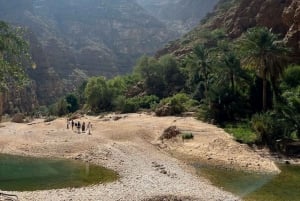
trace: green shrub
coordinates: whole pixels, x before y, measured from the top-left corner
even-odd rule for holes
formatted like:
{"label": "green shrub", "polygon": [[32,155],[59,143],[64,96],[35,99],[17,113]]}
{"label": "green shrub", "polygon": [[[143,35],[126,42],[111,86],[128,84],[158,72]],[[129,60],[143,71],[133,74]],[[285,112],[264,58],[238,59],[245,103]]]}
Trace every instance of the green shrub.
{"label": "green shrub", "polygon": [[210,99],[205,102],[200,108],[198,115],[199,119],[210,122],[214,122],[221,125],[225,122],[229,122],[236,121],[239,119],[245,118],[245,115],[248,114],[248,106],[247,101],[241,93],[237,92],[233,92],[230,88],[220,87],[210,91]]}
{"label": "green shrub", "polygon": [[139,107],[138,103],[131,99],[127,99],[126,101],[125,99],[124,106],[123,104],[121,112],[124,113],[133,113],[137,111],[138,111]]}
{"label": "green shrub", "polygon": [[292,66],[288,68],[287,68],[284,74],[283,79],[285,84],[289,87],[296,87],[300,85],[300,66]]}
{"label": "green shrub", "polygon": [[153,95],[149,96],[145,96],[129,98],[122,96],[117,97],[114,102],[115,108],[115,109],[120,111],[123,113],[130,113],[138,111],[140,109],[150,109],[152,106],[153,105],[158,103],[159,102],[159,98]]}
{"label": "green shrub", "polygon": [[182,139],[185,140],[193,139],[194,137],[195,136],[191,133],[183,133],[182,135]]}
{"label": "green shrub", "polygon": [[245,124],[240,123],[240,124],[231,125],[233,124],[227,124],[224,129],[226,132],[232,134],[236,141],[243,143],[250,144],[251,144],[255,143],[257,140],[257,136],[255,132],[253,131],[249,125],[244,123]]}
{"label": "green shrub", "polygon": [[179,115],[193,107],[196,107],[198,104],[198,102],[190,98],[187,94],[181,93],[180,93],[170,97],[166,98],[160,101],[155,111],[158,116],[178,115]]}
{"label": "green shrub", "polygon": [[[275,150],[279,147],[277,147],[278,140],[279,141],[283,139],[290,139],[292,133],[290,129],[291,125],[289,121],[286,120],[284,116],[280,113],[274,112],[266,112],[268,113],[257,114],[253,115],[251,122],[253,128],[257,135],[258,142],[268,146],[271,150]],[[281,150],[276,150],[279,151]]]}
{"label": "green shrub", "polygon": [[68,104],[67,108],[69,113],[73,113],[79,109],[79,100],[77,96],[73,94],[68,94],[65,98],[65,99]]}
{"label": "green shrub", "polygon": [[69,113],[68,109],[69,103],[68,105],[67,101],[63,98],[61,99],[54,104],[50,106],[49,107],[49,114],[52,115],[57,116],[61,116],[65,115]]}

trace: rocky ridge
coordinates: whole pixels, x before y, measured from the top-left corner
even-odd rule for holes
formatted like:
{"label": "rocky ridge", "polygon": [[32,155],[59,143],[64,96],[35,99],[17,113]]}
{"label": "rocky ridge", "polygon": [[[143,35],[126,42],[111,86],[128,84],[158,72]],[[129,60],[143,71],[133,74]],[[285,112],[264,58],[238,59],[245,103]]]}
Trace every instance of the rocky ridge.
{"label": "rocky ridge", "polygon": [[294,59],[296,62],[300,62],[299,51],[300,45],[299,41],[300,37],[300,28],[298,25],[300,21],[300,2],[297,0],[283,0],[279,1],[261,0],[254,0],[250,1],[246,0],[222,0],[216,7],[213,13],[209,14],[202,22],[200,25],[180,39],[171,43],[157,53],[157,55],[162,55],[168,53],[172,53],[177,56],[184,55],[192,50],[190,49],[197,43],[203,41],[202,37],[200,33],[205,30],[209,32],[218,29],[224,29],[230,38],[234,39],[238,37],[248,29],[257,26],[264,26],[269,28],[280,36],[293,51],[294,55]]}
{"label": "rocky ridge", "polygon": [[152,15],[166,24],[169,28],[182,34],[185,34],[200,23],[200,20],[204,18],[208,12],[212,11],[214,6],[216,5],[219,0],[135,0]]}

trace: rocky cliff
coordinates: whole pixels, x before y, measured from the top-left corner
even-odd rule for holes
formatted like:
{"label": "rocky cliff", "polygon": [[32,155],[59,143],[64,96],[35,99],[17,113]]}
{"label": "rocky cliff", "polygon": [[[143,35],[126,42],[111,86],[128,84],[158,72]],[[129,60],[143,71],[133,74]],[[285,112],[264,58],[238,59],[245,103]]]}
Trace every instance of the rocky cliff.
{"label": "rocky cliff", "polygon": [[182,34],[186,33],[199,24],[201,19],[205,17],[207,13],[211,12],[219,0],[136,0],[142,7],[146,9],[149,13],[163,22],[171,29],[176,31]]}
{"label": "rocky cliff", "polygon": [[198,33],[205,31],[203,30],[210,31],[217,29],[224,29],[229,36],[233,39],[238,37],[249,28],[256,26],[264,26],[270,28],[274,32],[280,35],[281,38],[286,42],[288,46],[292,48],[294,53],[294,59],[296,62],[300,62],[299,51],[300,45],[299,41],[300,37],[300,4],[299,0],[222,0],[216,7],[214,12],[207,16],[207,17],[200,25],[180,39],[171,43],[162,50],[158,52],[158,55],[168,53],[172,53],[176,55],[181,55],[190,51],[194,44],[200,42],[202,35]]}
{"label": "rocky cliff", "polygon": [[133,0],[116,0],[112,1],[108,0],[32,0],[12,0],[8,1],[0,0],[0,19],[18,26],[22,26],[27,28],[28,37],[30,40],[33,59],[37,65],[36,70],[29,70],[29,74],[36,84],[37,96],[41,104],[48,104],[54,101],[56,98],[73,89],[85,79],[89,76],[103,75],[109,77],[119,74],[129,73],[136,59],[143,54],[152,54],[170,40],[179,35],[175,31],[170,31],[163,23],[151,16]]}

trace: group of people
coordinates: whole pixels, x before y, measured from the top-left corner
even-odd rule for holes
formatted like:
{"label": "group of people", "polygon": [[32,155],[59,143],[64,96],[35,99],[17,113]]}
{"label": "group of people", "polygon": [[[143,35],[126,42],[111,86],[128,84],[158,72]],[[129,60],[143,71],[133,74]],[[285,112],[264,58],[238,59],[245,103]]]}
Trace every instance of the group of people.
{"label": "group of people", "polygon": [[77,129],[78,134],[82,133],[80,132],[85,133],[87,131],[90,136],[91,134],[92,125],[91,122],[88,122],[87,126],[84,121],[81,125],[81,122],[80,121],[76,122],[73,120],[69,120],[68,118],[67,123],[67,129],[69,129],[71,125],[71,129],[74,130],[74,126],[76,130]]}

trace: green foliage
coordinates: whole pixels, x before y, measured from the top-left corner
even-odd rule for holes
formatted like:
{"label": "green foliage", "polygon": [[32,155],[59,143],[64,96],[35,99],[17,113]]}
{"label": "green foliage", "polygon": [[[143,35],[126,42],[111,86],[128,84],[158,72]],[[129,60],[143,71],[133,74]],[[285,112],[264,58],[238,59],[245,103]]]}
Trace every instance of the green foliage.
{"label": "green foliage", "polygon": [[178,115],[179,115],[191,108],[197,106],[198,104],[198,102],[190,98],[187,94],[181,93],[180,93],[170,97],[166,98],[161,100],[156,109],[156,114],[159,116]]}
{"label": "green foliage", "polygon": [[44,106],[39,106],[41,107],[36,108],[33,113],[34,116],[39,118],[40,117],[44,117],[49,115],[49,111],[48,107]]}
{"label": "green foliage", "polygon": [[210,99],[210,104],[203,104],[199,113],[199,118],[206,121],[221,124],[225,122],[235,121],[241,118],[243,118],[248,114],[248,110],[249,106],[248,107],[247,102],[241,94],[237,92],[233,92],[230,88],[223,87],[216,85],[218,86],[213,86],[211,90],[209,95]]}
{"label": "green foliage", "polygon": [[251,144],[255,143],[257,140],[257,136],[255,132],[253,131],[249,125],[250,124],[240,123],[238,124],[227,124],[225,127],[225,131],[231,134],[235,139],[237,141],[242,143]]}
{"label": "green foliage", "polygon": [[79,109],[79,101],[76,95],[72,94],[68,94],[65,98],[65,99],[67,103],[67,109],[69,113],[73,113]]}
{"label": "green foliage", "polygon": [[109,111],[111,110],[113,105],[112,104],[114,97],[114,89],[110,88],[106,81],[107,80],[103,77],[93,77],[88,80],[88,81],[87,85],[85,89],[85,95],[87,102],[88,105],[92,111],[98,112],[105,111]]}
{"label": "green foliage", "polygon": [[135,67],[135,68],[134,72],[140,75],[142,79],[144,82],[146,92],[149,94],[155,95],[159,97],[164,97],[165,94],[164,94],[166,86],[163,76],[162,69],[159,63],[156,59],[143,56],[138,61]]}
{"label": "green foliage", "polygon": [[162,75],[165,85],[166,85],[164,94],[169,96],[180,91],[184,87],[185,83],[185,78],[183,74],[180,69],[179,70],[178,64],[174,57],[173,57],[170,55],[165,55],[159,59],[159,63],[161,66],[162,71]]}
{"label": "green foliage", "polygon": [[22,37],[22,30],[15,28],[13,28],[4,22],[0,20],[0,92],[8,89],[8,84],[15,84],[18,86],[22,86],[26,84],[28,80],[24,70],[21,66],[22,66],[22,61],[25,61],[25,57],[30,58],[28,52],[28,45],[26,41]]}
{"label": "green foliage", "polygon": [[266,112],[268,113],[257,114],[253,115],[251,122],[253,128],[257,135],[258,141],[259,142],[265,145],[266,145],[273,150],[277,150],[278,148],[278,142],[282,139],[290,139],[291,137],[290,123],[286,120],[282,114],[274,112]]}
{"label": "green foliage", "polygon": [[194,139],[194,135],[191,133],[183,133],[182,135],[182,139],[185,140]]}
{"label": "green foliage", "polygon": [[283,73],[285,68],[287,67],[287,59],[288,49],[284,46],[282,42],[279,42],[277,35],[273,33],[265,27],[257,27],[249,29],[240,39],[239,42],[240,51],[242,54],[243,61],[243,66],[247,69],[251,69],[256,72],[258,76],[262,78],[263,82],[262,88],[263,90],[262,96],[263,110],[266,110],[268,108],[267,103],[267,80],[271,83],[274,94],[274,98],[276,99],[278,95],[277,81]]}
{"label": "green foliage", "polygon": [[117,76],[107,81],[108,88],[112,90],[112,93],[114,97],[124,94],[127,88],[127,86],[125,78],[120,76]]}
{"label": "green foliage", "polygon": [[130,113],[138,111],[140,109],[150,109],[151,107],[159,102],[159,98],[153,95],[149,96],[145,96],[139,97],[127,98],[123,96],[120,96],[116,99],[115,104],[116,109],[121,111],[123,113]]}
{"label": "green foliage", "polygon": [[134,72],[138,74],[144,82],[144,87],[148,95],[154,95],[160,98],[168,96],[178,92],[183,88],[185,83],[185,79],[183,74],[179,68],[177,61],[173,57],[169,55],[165,55],[158,60],[148,57],[144,56],[139,59],[135,67]]}
{"label": "green foliage", "polygon": [[59,100],[54,104],[49,107],[49,113],[50,115],[59,116],[63,116],[69,113],[68,106],[69,108],[69,105],[66,100],[65,98],[62,98]]}
{"label": "green foliage", "polygon": [[288,87],[292,87],[292,88],[296,87],[300,85],[300,66],[291,66],[287,68],[284,73],[283,80],[287,87],[288,89]]}

